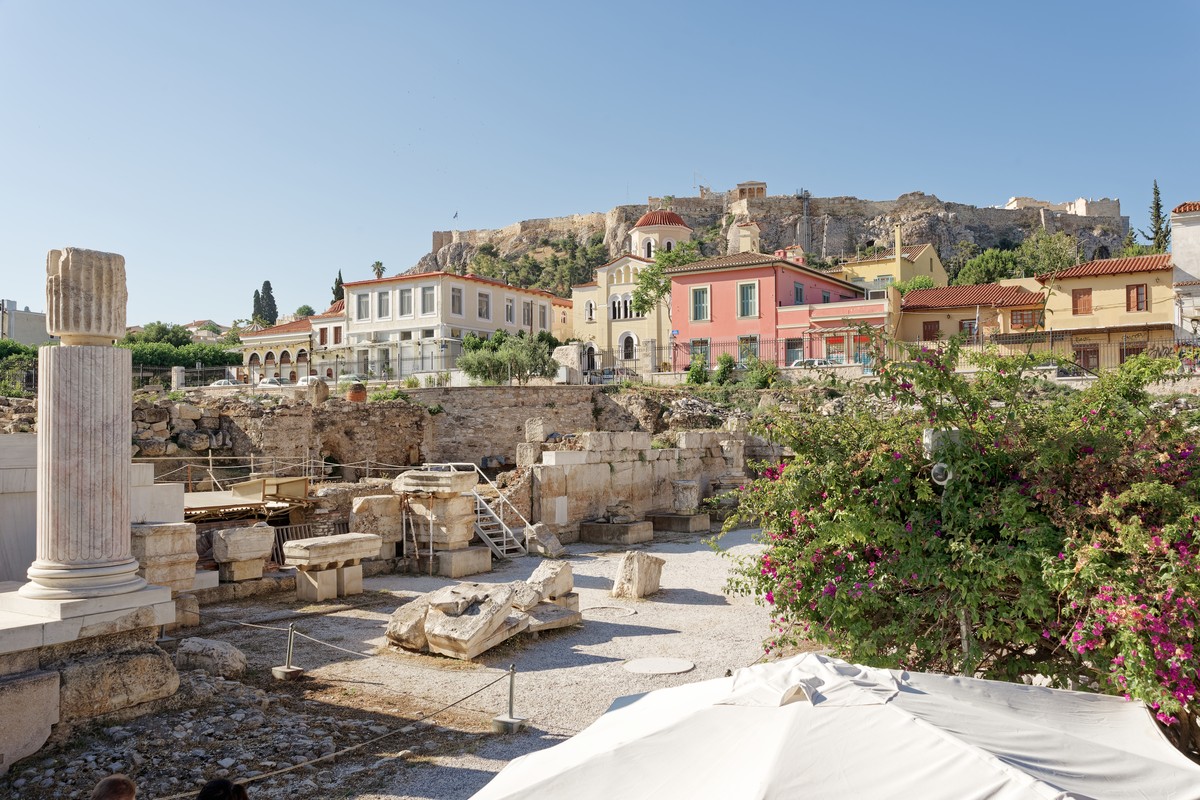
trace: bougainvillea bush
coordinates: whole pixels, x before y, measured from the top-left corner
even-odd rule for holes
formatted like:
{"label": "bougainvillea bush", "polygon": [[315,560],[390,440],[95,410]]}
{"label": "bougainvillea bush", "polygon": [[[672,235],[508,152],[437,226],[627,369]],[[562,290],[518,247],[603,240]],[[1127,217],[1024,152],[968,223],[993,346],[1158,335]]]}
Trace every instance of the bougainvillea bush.
{"label": "bougainvillea bush", "polygon": [[[913,348],[900,360],[883,363],[876,388],[901,408],[895,415],[777,416],[764,422],[772,437],[793,447],[795,458],[770,468],[742,489],[739,514],[763,527],[763,555],[740,564],[730,581],[732,589],[756,596],[774,610],[768,650],[806,639],[832,647],[851,660],[878,666],[957,673],[1006,680],[1048,679],[1052,685],[1098,689],[1145,701],[1181,749],[1200,750],[1198,685],[1200,601],[1200,429],[1192,415],[1153,411],[1144,387],[1174,367],[1170,361],[1136,357],[1081,391],[1049,390],[1035,367],[1051,362],[1050,357],[977,355],[974,374],[956,372],[961,355],[956,341],[933,348]],[[922,449],[922,431],[954,428],[931,459]],[[944,487],[931,479],[935,460],[950,468]]]}

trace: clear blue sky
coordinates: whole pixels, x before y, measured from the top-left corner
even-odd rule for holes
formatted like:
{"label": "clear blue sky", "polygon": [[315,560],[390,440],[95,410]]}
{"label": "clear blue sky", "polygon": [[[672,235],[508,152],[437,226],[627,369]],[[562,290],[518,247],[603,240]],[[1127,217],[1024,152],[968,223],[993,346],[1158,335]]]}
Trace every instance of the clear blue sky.
{"label": "clear blue sky", "polygon": [[1200,4],[1193,2],[820,3],[638,2],[77,2],[0,0],[0,296],[43,309],[45,252],[66,245],[123,253],[130,283],[129,322],[230,320],[250,315],[252,292],[269,279],[283,313],[306,302],[323,311],[339,268],[347,281],[370,277],[369,264],[381,259],[389,273],[407,270],[429,249],[432,229],[496,227],[526,218],[604,210],[653,195],[691,195],[695,173],[714,189],[764,179],[775,194],[806,187],[815,194],[887,199],[915,190],[984,207],[1021,194],[1054,201],[1115,195],[1138,228],[1147,225],[1152,180],[1158,180],[1166,207],[1200,198],[1200,166],[1193,150],[1200,113],[1194,59]]}

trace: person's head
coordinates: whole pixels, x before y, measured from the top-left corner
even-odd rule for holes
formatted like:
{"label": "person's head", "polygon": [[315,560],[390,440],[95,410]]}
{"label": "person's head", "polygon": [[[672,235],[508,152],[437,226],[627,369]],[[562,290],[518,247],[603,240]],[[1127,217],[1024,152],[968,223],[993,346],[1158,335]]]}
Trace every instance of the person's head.
{"label": "person's head", "polygon": [[248,800],[248,795],[243,785],[234,783],[225,779],[216,779],[206,783],[197,796],[196,800]]}
{"label": "person's head", "polygon": [[114,774],[98,782],[94,788],[90,800],[134,800],[136,796],[136,787],[133,781],[123,774]]}

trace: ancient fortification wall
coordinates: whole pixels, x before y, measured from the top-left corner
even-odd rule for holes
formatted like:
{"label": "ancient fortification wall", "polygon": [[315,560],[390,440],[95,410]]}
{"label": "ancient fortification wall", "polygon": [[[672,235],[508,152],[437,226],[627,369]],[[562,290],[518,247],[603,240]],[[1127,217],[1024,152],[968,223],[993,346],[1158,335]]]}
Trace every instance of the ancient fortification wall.
{"label": "ancient fortification wall", "polygon": [[[891,246],[894,224],[901,224],[904,243],[933,243],[943,260],[950,258],[958,242],[970,242],[984,248],[1005,244],[1016,245],[1039,227],[1075,235],[1086,257],[1093,257],[1101,246],[1116,254],[1128,227],[1128,218],[1120,215],[1081,216],[1048,208],[984,208],[939,200],[936,196],[913,191],[894,200],[878,201],[849,197],[770,196],[730,202],[725,195],[673,198],[668,205],[691,226],[706,255],[723,254],[729,226],[753,218],[762,228],[761,247],[766,252],[798,244],[826,259],[852,253],[857,246],[872,241]],[[519,256],[537,247],[542,238],[558,238],[573,232],[581,241],[601,231],[611,256],[625,251],[630,228],[650,205],[623,205],[606,212],[529,220],[494,230],[442,231],[433,233],[432,250],[414,268],[422,272],[439,269],[460,270],[471,260],[480,245],[489,243],[505,256]],[[1097,201],[1088,211],[1108,210],[1111,206]]]}

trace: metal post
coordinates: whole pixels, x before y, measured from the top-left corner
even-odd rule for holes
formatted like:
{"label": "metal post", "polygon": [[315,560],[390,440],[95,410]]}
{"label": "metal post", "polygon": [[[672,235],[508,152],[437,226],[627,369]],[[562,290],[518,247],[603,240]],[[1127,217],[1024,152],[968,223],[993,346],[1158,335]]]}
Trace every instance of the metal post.
{"label": "metal post", "polygon": [[492,729],[494,733],[516,733],[526,728],[526,719],[515,717],[515,664],[510,664],[508,671],[509,680],[508,709],[507,715],[500,715],[493,718]]}
{"label": "metal post", "polygon": [[510,719],[514,717],[514,705],[515,683],[515,664],[510,664],[509,671],[509,686],[508,709],[508,715]]}
{"label": "metal post", "polygon": [[290,623],[288,627],[288,638],[285,661],[285,665],[273,667],[272,672],[273,677],[278,680],[293,680],[298,678],[303,674],[304,670],[298,667],[292,665],[293,652],[294,648],[295,623]]}

